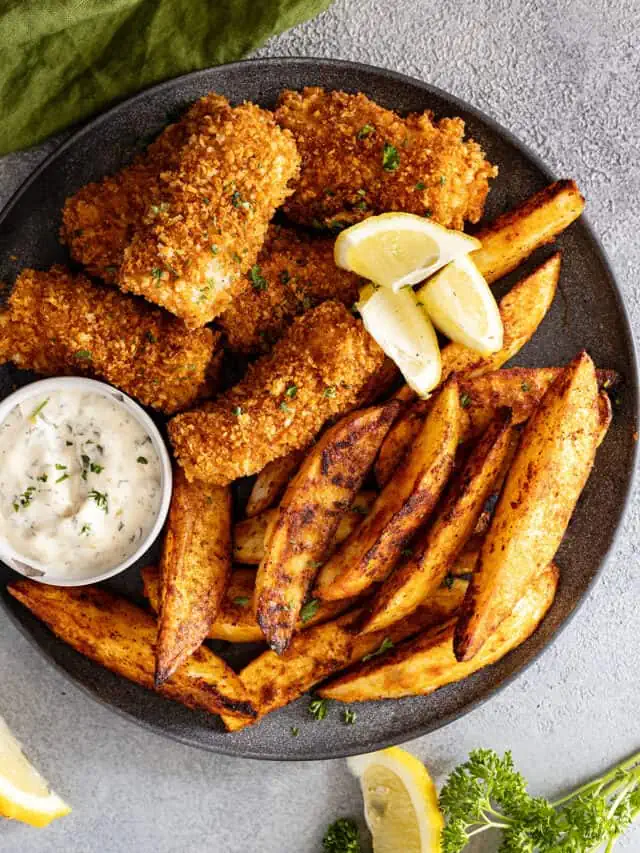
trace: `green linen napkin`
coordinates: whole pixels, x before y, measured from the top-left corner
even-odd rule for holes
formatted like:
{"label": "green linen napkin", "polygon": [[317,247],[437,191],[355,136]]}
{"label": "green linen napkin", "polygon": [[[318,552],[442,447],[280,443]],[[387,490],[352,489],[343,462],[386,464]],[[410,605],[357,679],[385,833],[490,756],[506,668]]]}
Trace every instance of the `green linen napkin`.
{"label": "green linen napkin", "polygon": [[238,59],[259,47],[270,37],[325,10],[333,0],[0,0],[0,154],[35,144],[52,133],[89,116],[149,85],[193,70]]}

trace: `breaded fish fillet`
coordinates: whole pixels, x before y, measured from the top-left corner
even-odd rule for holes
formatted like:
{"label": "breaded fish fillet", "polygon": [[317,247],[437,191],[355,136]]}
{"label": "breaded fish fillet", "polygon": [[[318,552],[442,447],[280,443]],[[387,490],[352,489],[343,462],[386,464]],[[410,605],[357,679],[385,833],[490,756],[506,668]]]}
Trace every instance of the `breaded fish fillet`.
{"label": "breaded fish fillet", "polygon": [[383,366],[384,354],[362,325],[339,303],[327,301],[297,319],[270,353],[256,360],[240,383],[212,402],[175,417],[169,424],[169,433],[176,457],[190,480],[197,478],[214,484],[225,485],[237,478],[258,472],[269,462],[309,443],[329,418],[342,414],[354,406],[368,380]]}
{"label": "breaded fish fillet", "polygon": [[202,326],[224,310],[242,285],[243,277],[255,263],[274,212],[291,192],[289,182],[298,175],[299,159],[292,135],[277,126],[271,113],[251,104],[232,107],[220,96],[214,111],[205,115],[197,133],[191,136],[181,150],[178,165],[161,173],[155,201],[125,251],[118,278],[121,289],[139,294],[182,318],[191,329]]}
{"label": "breaded fish fillet", "polygon": [[293,133],[302,159],[301,175],[294,194],[286,201],[285,212],[294,222],[337,229],[375,214],[390,211],[403,211],[430,217],[443,226],[461,229],[465,221],[476,222],[481,218],[490,180],[498,170],[486,160],[480,146],[472,140],[464,141],[465,122],[459,118],[444,118],[434,122],[431,112],[411,114],[404,118],[376,104],[364,95],[325,91],[320,88],[306,88],[301,92],[283,91],[275,115],[279,124]]}
{"label": "breaded fish fillet", "polygon": [[141,300],[126,296],[111,288],[94,284],[83,276],[74,276],[62,266],[56,266],[47,271],[24,270],[17,279],[6,310],[0,314],[0,363],[10,361],[19,367],[47,375],[87,375],[106,380],[146,405],[170,414],[193,404],[207,388],[213,351],[220,335],[206,328],[189,332],[181,321]]}
{"label": "breaded fish fillet", "polygon": [[236,297],[228,309],[216,321],[225,333],[228,345],[233,350],[247,353],[268,351],[281,336],[294,318],[320,303],[332,299],[350,307],[357,298],[359,286],[365,282],[357,276],[335,266],[333,254],[333,238],[313,237],[290,228],[271,224],[265,245],[246,278],[244,288]]}
{"label": "breaded fish fillet", "polygon": [[219,95],[210,94],[195,102],[180,121],[167,127],[149,147],[128,166],[98,182],[88,184],[67,200],[63,210],[62,241],[68,245],[72,258],[85,266],[90,273],[110,282],[116,282],[124,251],[146,214],[152,212],[152,203],[159,190],[161,172],[178,167],[182,148],[194,133],[198,133],[205,116],[216,110],[219,103]]}

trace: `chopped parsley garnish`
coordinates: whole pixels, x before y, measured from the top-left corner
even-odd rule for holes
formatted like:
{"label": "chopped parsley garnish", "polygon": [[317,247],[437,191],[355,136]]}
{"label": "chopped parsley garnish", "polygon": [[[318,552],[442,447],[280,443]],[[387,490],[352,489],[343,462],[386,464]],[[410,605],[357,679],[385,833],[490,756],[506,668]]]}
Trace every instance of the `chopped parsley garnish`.
{"label": "chopped parsley garnish", "polygon": [[90,465],[90,470],[92,473],[99,474],[104,470],[104,466],[101,465],[97,463],[91,462]]}
{"label": "chopped parsley garnish", "polygon": [[309,703],[308,710],[315,720],[320,721],[326,718],[327,714],[327,700],[325,699],[316,698]]}
{"label": "chopped parsley garnish", "polygon": [[367,204],[365,200],[361,200],[354,205],[355,209],[363,211],[367,209]]}
{"label": "chopped parsley garnish", "polygon": [[219,250],[218,246],[214,244],[211,244],[210,249],[211,252],[214,256],[218,254]]}
{"label": "chopped parsley garnish", "polygon": [[239,606],[244,607],[249,603],[250,599],[248,596],[238,596],[233,599],[234,604]]}
{"label": "chopped parsley garnish", "polygon": [[94,489],[92,489],[88,494],[89,498],[95,501],[96,505],[106,513],[108,513],[108,496],[106,492],[102,493]]}
{"label": "chopped parsley garnish", "polygon": [[55,469],[58,470],[66,470],[67,468],[67,466],[62,464],[56,463],[55,465]]}
{"label": "chopped parsley garnish", "polygon": [[279,405],[280,410],[284,411],[285,412],[290,412],[291,410],[289,407],[286,402],[282,401]]}
{"label": "chopped parsley garnish", "polygon": [[299,729],[297,726],[293,726],[292,728],[291,726],[291,734],[293,737],[297,737],[299,734]]}
{"label": "chopped parsley garnish", "polygon": [[313,618],[316,614],[318,610],[319,606],[319,599],[310,599],[302,608],[300,612],[300,621],[304,624]]}
{"label": "chopped parsley garnish", "polygon": [[80,535],[88,535],[91,531],[91,525],[88,523],[84,523],[81,528],[80,531]]}
{"label": "chopped parsley garnish", "polygon": [[419,191],[422,191],[426,189],[426,186],[424,182],[420,181],[418,181],[415,185],[415,189]]}
{"label": "chopped parsley garnish", "polygon": [[446,184],[447,179],[445,175],[441,175],[439,179],[440,186]]}
{"label": "chopped parsley garnish", "polygon": [[251,203],[244,198],[239,190],[235,190],[232,194],[231,199],[232,205],[237,208],[247,209],[251,207]]}
{"label": "chopped parsley garnish", "polygon": [[348,725],[351,725],[355,723],[357,716],[356,712],[349,709],[345,709],[342,714],[343,722]]}
{"label": "chopped parsley garnish", "polygon": [[337,390],[335,386],[327,386],[322,393],[325,398],[335,398],[337,394]]}
{"label": "chopped parsley garnish", "polygon": [[147,458],[143,456],[138,456],[136,462],[137,460],[137,463],[146,465],[148,462]]}
{"label": "chopped parsley garnish", "polygon": [[240,406],[236,406],[231,410],[233,415],[237,417],[241,415],[243,411],[241,407]]}
{"label": "chopped parsley garnish", "polygon": [[357,139],[362,139],[366,138],[375,132],[375,127],[369,124],[364,124],[360,129],[357,134]]}
{"label": "chopped parsley garnish", "polygon": [[285,392],[286,396],[292,399],[296,397],[298,389],[297,385],[293,384],[288,387],[287,388]]}
{"label": "chopped parsley garnish", "polygon": [[383,640],[379,648],[375,651],[371,653],[366,655],[362,658],[362,662],[365,662],[377,656],[381,655],[390,650],[394,647],[393,641],[389,637],[383,638]]}
{"label": "chopped parsley garnish", "polygon": [[45,471],[44,473],[38,476],[37,479],[39,481],[45,483],[48,481],[48,475]]}
{"label": "chopped parsley garnish", "polygon": [[37,417],[48,403],[50,398],[46,398],[43,402],[38,405],[32,412],[30,416],[31,422],[35,423]]}
{"label": "chopped parsley garnish", "polygon": [[79,350],[74,354],[76,358],[83,360],[91,360],[92,356],[91,352],[87,350]]}
{"label": "chopped parsley garnish", "polygon": [[36,488],[35,486],[29,486],[21,495],[17,496],[13,503],[13,509],[17,512],[21,509],[29,506],[33,499]]}
{"label": "chopped parsley garnish", "polygon": [[445,577],[443,581],[443,586],[449,589],[453,587],[455,580],[455,576],[449,572]]}
{"label": "chopped parsley garnish", "polygon": [[152,269],[151,274],[154,279],[159,280],[162,278],[163,274],[163,270],[157,267]]}
{"label": "chopped parsley garnish", "polygon": [[356,822],[349,818],[340,818],[329,826],[323,838],[322,844],[325,853],[361,853],[361,848],[359,832]]}
{"label": "chopped parsley garnish", "polygon": [[400,156],[396,147],[386,141],[383,146],[382,159],[382,166],[385,171],[394,171],[400,166]]}
{"label": "chopped parsley garnish", "polygon": [[148,342],[153,343],[157,343],[158,339],[153,332],[147,330],[146,334],[146,338]]}
{"label": "chopped parsley garnish", "polygon": [[464,409],[468,408],[471,404],[472,401],[470,395],[466,393],[463,393],[460,397],[460,404]]}
{"label": "chopped parsley garnish", "polygon": [[529,383],[525,382],[524,381],[521,385],[521,389],[523,392],[527,392],[530,390],[530,386]]}
{"label": "chopped parsley garnish", "polygon": [[254,264],[251,268],[250,273],[250,278],[252,282],[253,289],[257,291],[263,291],[268,289],[268,282],[261,274],[261,269],[258,264]]}
{"label": "chopped parsley garnish", "polygon": [[281,272],[279,277],[282,284],[288,284],[290,280],[290,276],[289,272],[286,269]]}
{"label": "chopped parsley garnish", "polygon": [[367,191],[365,189],[361,188],[356,191],[358,195],[362,197],[366,196]]}
{"label": "chopped parsley garnish", "polygon": [[55,480],[55,483],[58,484],[64,481],[69,478],[69,474],[65,472],[64,474]]}

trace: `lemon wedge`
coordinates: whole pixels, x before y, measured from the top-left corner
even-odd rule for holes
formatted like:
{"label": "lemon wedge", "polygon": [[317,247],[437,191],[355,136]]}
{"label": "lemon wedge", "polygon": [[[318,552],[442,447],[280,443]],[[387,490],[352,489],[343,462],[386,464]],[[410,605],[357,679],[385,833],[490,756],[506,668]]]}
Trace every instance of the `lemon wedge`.
{"label": "lemon wedge", "polygon": [[463,233],[447,229],[426,218],[406,213],[387,213],[373,216],[341,232],[334,245],[334,258],[337,266],[358,274],[378,284],[396,291],[407,285],[413,285],[422,281],[452,260],[479,248],[482,244],[477,239]]}
{"label": "lemon wedge", "polygon": [[486,281],[472,260],[466,255],[451,262],[432,277],[417,292],[418,299],[436,327],[451,340],[483,354],[498,352],[503,346],[503,326],[497,303]]}
{"label": "lemon wedge", "polygon": [[368,285],[361,289],[357,306],[366,329],[384,351],[397,365],[410,387],[421,396],[425,396],[440,382],[441,370],[440,351],[435,331],[427,315],[418,305],[415,294],[410,286],[397,292],[374,285]]}
{"label": "lemon wedge", "polygon": [[4,720],[0,717],[0,816],[19,820],[36,827],[45,827],[54,819],[68,814],[71,810],[56,794],[50,791],[46,782],[25,757],[19,744],[10,731]]}
{"label": "lemon wedge", "polygon": [[359,779],[364,801],[366,822],[372,836],[374,853],[438,853],[441,849],[441,834],[444,824],[435,787],[424,765],[411,754],[397,747],[392,747],[385,750],[348,759],[348,765],[352,773]]}

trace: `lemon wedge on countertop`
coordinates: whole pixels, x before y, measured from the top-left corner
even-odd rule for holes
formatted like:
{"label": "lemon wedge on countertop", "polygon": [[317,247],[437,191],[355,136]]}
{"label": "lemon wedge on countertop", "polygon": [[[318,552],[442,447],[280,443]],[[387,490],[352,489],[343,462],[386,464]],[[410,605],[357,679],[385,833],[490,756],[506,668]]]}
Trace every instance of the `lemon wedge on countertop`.
{"label": "lemon wedge on countertop", "polygon": [[341,232],[335,242],[334,257],[336,265],[362,276],[378,284],[396,291],[407,285],[417,284],[451,261],[479,248],[481,244],[479,240],[464,233],[445,228],[427,218],[407,213],[387,213],[376,216],[372,216]]}
{"label": "lemon wedge on countertop", "polygon": [[453,341],[484,354],[497,352],[503,347],[503,325],[496,300],[487,283],[471,258],[463,256],[451,262],[432,277],[418,290],[417,297],[437,329]]}
{"label": "lemon wedge on countertop", "polygon": [[45,827],[54,819],[68,814],[71,810],[58,796],[49,789],[46,782],[25,757],[18,742],[11,733],[4,720],[0,716],[0,816],[19,820],[36,827]]}
{"label": "lemon wedge on countertop", "polygon": [[357,306],[366,329],[387,355],[399,368],[410,387],[421,396],[425,396],[439,383],[441,375],[441,359],[436,333],[427,315],[419,306],[412,288],[407,287],[397,292],[376,285],[368,285],[361,289]]}
{"label": "lemon wedge on countertop", "polygon": [[441,849],[441,837],[444,821],[438,805],[438,799],[435,787],[424,765],[411,754],[397,747],[392,747],[382,751],[349,758],[348,765],[352,773],[359,779],[364,801],[366,822],[372,836],[374,853],[438,853]]}

